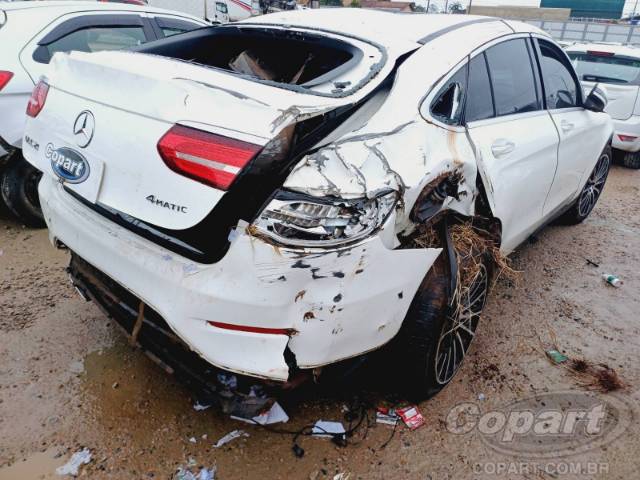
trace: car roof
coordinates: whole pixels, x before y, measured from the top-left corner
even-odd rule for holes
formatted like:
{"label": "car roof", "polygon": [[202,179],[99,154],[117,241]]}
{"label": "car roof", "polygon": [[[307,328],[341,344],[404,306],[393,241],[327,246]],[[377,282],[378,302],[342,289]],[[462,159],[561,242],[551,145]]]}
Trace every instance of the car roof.
{"label": "car roof", "polygon": [[353,36],[382,44],[395,43],[400,40],[421,43],[426,39],[435,34],[444,33],[482,22],[501,22],[510,26],[516,32],[541,32],[536,27],[520,22],[509,22],[496,18],[471,15],[451,14],[435,14],[392,12],[372,9],[350,8],[324,8],[318,9],[296,10],[276,13],[250,18],[238,23],[253,23],[283,25],[329,31]]}
{"label": "car roof", "polygon": [[195,17],[181,12],[152,7],[147,5],[138,5],[110,2],[102,2],[88,0],[80,1],[57,0],[55,1],[50,0],[48,1],[22,1],[12,2],[0,1],[0,9],[8,12],[22,10],[39,10],[43,11],[50,10],[55,10],[59,13],[90,11],[132,11],[154,13],[170,13],[181,16],[195,18]]}
{"label": "car roof", "polygon": [[566,52],[580,52],[595,51],[611,53],[623,56],[640,58],[640,48],[628,45],[609,43],[576,43],[564,48]]}

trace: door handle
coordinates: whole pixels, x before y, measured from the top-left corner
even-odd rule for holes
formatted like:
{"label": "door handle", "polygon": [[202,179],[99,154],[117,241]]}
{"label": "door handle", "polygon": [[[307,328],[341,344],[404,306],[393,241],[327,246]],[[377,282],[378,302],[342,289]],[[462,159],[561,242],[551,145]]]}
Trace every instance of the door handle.
{"label": "door handle", "polygon": [[516,144],[508,140],[504,139],[496,139],[492,145],[491,148],[493,155],[497,158],[505,156],[509,154],[514,151]]}
{"label": "door handle", "polygon": [[572,130],[575,126],[573,123],[569,122],[566,120],[562,120],[561,123],[561,128],[564,133],[567,133]]}

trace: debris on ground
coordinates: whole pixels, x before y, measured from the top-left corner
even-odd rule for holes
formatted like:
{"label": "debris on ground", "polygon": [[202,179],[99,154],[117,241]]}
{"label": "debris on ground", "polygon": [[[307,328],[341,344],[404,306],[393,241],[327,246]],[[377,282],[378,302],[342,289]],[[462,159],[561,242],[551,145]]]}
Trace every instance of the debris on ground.
{"label": "debris on ground", "polygon": [[80,361],[75,361],[70,363],[69,368],[70,372],[74,374],[79,375],[83,373],[85,369],[83,360],[78,360]]}
{"label": "debris on ground", "polygon": [[311,432],[314,437],[325,438],[331,438],[340,437],[344,438],[346,431],[342,423],[341,422],[329,421],[318,420],[314,425]]}
{"label": "debris on ground", "polygon": [[621,287],[623,283],[617,276],[610,274],[603,274],[602,277],[605,282],[612,286],[617,288]]}
{"label": "debris on ground", "polygon": [[268,410],[252,417],[245,417],[232,414],[230,418],[252,424],[267,425],[277,423],[284,423],[288,422],[289,418],[284,409],[280,406],[278,402],[274,402]]}
{"label": "debris on ground", "polygon": [[386,424],[389,425],[396,426],[398,422],[399,417],[394,409],[385,407],[378,407],[376,410],[376,423]]}
{"label": "debris on ground", "polygon": [[83,448],[82,450],[77,452],[73,454],[69,461],[64,465],[56,469],[56,474],[62,476],[66,475],[77,476],[79,472],[79,468],[83,465],[88,464],[91,460],[92,455],[88,448]]}
{"label": "debris on ground", "polygon": [[191,437],[190,439],[189,437],[189,442],[194,444],[197,443],[197,439],[195,437]]}
{"label": "debris on ground", "polygon": [[197,402],[193,405],[193,409],[196,411],[202,411],[206,410],[212,406],[212,404],[210,403],[200,403],[200,401],[195,401]]}
{"label": "debris on ground", "polygon": [[582,385],[588,388],[592,388],[600,391],[606,393],[618,390],[624,389],[626,385],[614,369],[605,364],[599,364],[595,365],[590,363],[583,359],[572,359],[568,365],[570,371],[581,380]]}
{"label": "debris on ground", "polygon": [[199,472],[195,475],[190,469],[190,467],[185,468],[179,467],[174,476],[172,480],[215,480],[215,477],[217,468],[218,467],[214,466],[210,468],[201,468]]}
{"label": "debris on ground", "polygon": [[215,448],[219,448],[224,445],[237,438],[244,437],[249,437],[249,434],[241,430],[234,430],[229,433],[225,435],[216,442],[213,446]]}
{"label": "debris on ground", "polygon": [[599,364],[594,364],[584,359],[575,359],[561,353],[558,350],[556,337],[554,332],[550,328],[549,332],[553,342],[554,349],[545,350],[547,357],[556,365],[561,365],[568,369],[578,380],[581,385],[586,388],[598,390],[604,393],[623,389],[627,386],[614,369],[603,363]]}
{"label": "debris on ground", "polygon": [[568,357],[557,350],[555,349],[550,349],[545,351],[546,354],[551,360],[554,364],[560,364],[566,362],[568,359]]}
{"label": "debris on ground", "polygon": [[590,265],[596,268],[599,268],[600,266],[599,264],[593,261],[588,258],[585,258],[586,261],[588,265]]}
{"label": "debris on ground", "polygon": [[486,399],[486,395],[484,393],[480,393],[478,396],[478,400],[480,401],[484,401]]}
{"label": "debris on ground", "polygon": [[409,427],[412,431],[420,427],[425,424],[425,420],[419,410],[417,406],[409,406],[404,408],[398,409],[396,412],[403,421],[407,427]]}
{"label": "debris on ground", "polygon": [[350,473],[342,472],[335,475],[334,474],[333,480],[349,480],[350,476],[351,476]]}

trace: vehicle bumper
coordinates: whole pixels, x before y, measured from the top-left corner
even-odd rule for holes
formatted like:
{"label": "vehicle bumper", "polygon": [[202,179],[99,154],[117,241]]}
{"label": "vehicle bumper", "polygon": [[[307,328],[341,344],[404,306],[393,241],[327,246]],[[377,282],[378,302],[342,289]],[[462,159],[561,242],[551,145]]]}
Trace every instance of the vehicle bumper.
{"label": "vehicle bumper", "polygon": [[[213,265],[198,264],[174,254],[109,221],[71,197],[55,179],[45,174],[39,188],[41,203],[52,241],[60,240],[79,257],[122,286],[159,314],[180,339],[207,361],[220,368],[242,374],[283,381],[289,378],[289,366],[285,358],[287,347],[299,368],[313,368],[355,356],[380,347],[396,335],[422,279],[440,253],[441,249],[415,249],[393,250],[386,247],[379,235],[340,250],[290,250],[274,246],[238,227],[225,258]],[[213,326],[208,322],[294,331],[292,335],[241,331]]]}
{"label": "vehicle bumper", "polygon": [[[612,147],[619,150],[630,152],[636,152],[640,151],[640,116],[635,115],[626,120],[619,120],[613,119],[614,127],[614,133]],[[632,141],[622,141],[618,135],[624,135],[636,137],[636,139]]]}
{"label": "vehicle bumper", "polygon": [[[25,122],[26,114],[25,114],[28,101],[30,94],[4,94],[0,95],[0,112],[2,112],[0,116],[0,135],[6,143],[15,148],[21,148]],[[6,150],[6,146],[3,148]]]}

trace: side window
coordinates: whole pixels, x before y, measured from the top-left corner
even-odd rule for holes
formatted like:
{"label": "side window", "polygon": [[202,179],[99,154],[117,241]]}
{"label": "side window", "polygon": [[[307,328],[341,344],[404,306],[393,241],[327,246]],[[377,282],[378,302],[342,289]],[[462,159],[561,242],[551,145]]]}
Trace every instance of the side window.
{"label": "side window", "polygon": [[467,64],[455,73],[439,91],[431,104],[430,111],[432,116],[436,119],[448,125],[459,125],[461,121],[464,104],[464,94],[466,90],[467,78]]}
{"label": "side window", "polygon": [[488,49],[486,54],[494,95],[495,107],[497,116],[523,113],[542,109],[541,101],[538,97],[536,88],[533,65],[525,39],[515,39],[503,42]]}
{"label": "side window", "polygon": [[146,42],[146,37],[142,27],[134,26],[129,26],[125,27],[95,27],[78,30],[67,35],[46,46],[50,59],[56,52],[67,52],[72,51],[93,52],[105,50],[119,50],[134,47],[142,44]]}
{"label": "side window", "polygon": [[202,25],[184,20],[175,18],[161,17],[156,17],[155,19],[164,37],[169,37],[174,35],[183,33],[191,31],[203,27]]}
{"label": "side window", "polygon": [[579,88],[571,71],[567,61],[561,51],[548,42],[538,40],[541,55],[540,59],[547,109],[554,109],[569,108],[578,106],[579,102],[578,91]]}
{"label": "side window", "polygon": [[469,76],[465,106],[465,122],[471,122],[494,117],[495,114],[492,90],[485,57],[483,52],[472,59],[469,64]]}
{"label": "side window", "polygon": [[221,2],[216,2],[216,10],[221,13],[224,14],[228,14],[228,8],[226,4]]}

